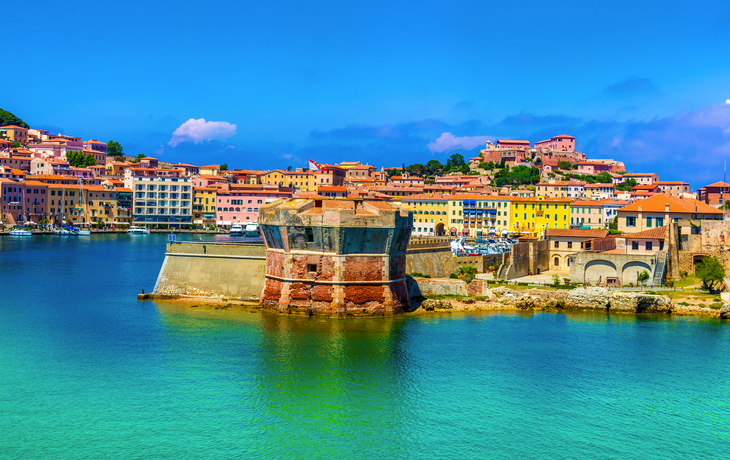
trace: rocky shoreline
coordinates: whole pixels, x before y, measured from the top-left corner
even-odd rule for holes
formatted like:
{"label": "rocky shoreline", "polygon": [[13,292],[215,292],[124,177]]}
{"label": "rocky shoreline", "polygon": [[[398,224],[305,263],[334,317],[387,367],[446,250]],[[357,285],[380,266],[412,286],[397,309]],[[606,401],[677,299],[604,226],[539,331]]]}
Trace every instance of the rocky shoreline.
{"label": "rocky shoreline", "polygon": [[[413,299],[410,310],[404,315],[413,315],[458,312],[488,312],[533,311],[559,312],[564,311],[599,311],[615,313],[632,314],[648,313],[666,315],[689,315],[711,317],[730,320],[730,294],[722,294],[723,307],[719,309],[676,304],[667,296],[640,293],[611,291],[598,287],[578,288],[571,290],[554,290],[536,289],[514,290],[504,286],[491,289],[482,288],[479,295]],[[218,309],[239,308],[266,310],[256,300],[230,298],[187,296],[168,296],[140,294],[138,300],[153,300],[195,307],[206,307]]]}
{"label": "rocky shoreline", "polygon": [[719,309],[674,304],[668,296],[639,293],[611,291],[598,287],[578,288],[571,290],[544,290],[538,289],[514,290],[504,286],[492,289],[482,288],[482,295],[460,298],[424,299],[414,304],[409,314],[457,311],[463,312],[476,311],[515,311],[526,310],[555,312],[565,310],[601,311],[617,313],[648,313],[674,315],[694,315],[730,319],[730,296],[723,295],[723,307]]}

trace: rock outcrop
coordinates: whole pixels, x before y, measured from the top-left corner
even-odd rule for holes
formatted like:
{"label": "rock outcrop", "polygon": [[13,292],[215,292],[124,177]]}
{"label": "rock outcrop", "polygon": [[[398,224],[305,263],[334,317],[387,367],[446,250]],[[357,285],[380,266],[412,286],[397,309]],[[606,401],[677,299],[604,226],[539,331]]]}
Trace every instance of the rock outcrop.
{"label": "rock outcrop", "polygon": [[610,301],[610,296],[608,291],[606,288],[594,287],[589,287],[587,288],[579,288],[568,291],[566,298],[566,306],[570,308],[590,310],[601,310],[605,311],[609,309]]}
{"label": "rock outcrop", "polygon": [[610,296],[610,302],[609,311],[636,313],[671,313],[672,309],[672,303],[670,298],[666,296],[654,295],[647,295],[642,293],[620,292],[613,292]]}
{"label": "rock outcrop", "polygon": [[442,300],[428,299],[422,302],[421,306],[425,311],[444,310],[449,310],[453,309],[451,302],[447,300]]}

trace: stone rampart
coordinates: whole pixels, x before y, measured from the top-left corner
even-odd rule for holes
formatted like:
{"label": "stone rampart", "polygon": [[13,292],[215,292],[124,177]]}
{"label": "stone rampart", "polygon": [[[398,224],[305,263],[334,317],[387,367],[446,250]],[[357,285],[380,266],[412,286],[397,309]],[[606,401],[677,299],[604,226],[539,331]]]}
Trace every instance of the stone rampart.
{"label": "stone rampart", "polygon": [[186,242],[167,244],[165,258],[154,289],[155,294],[173,295],[214,296],[254,299],[258,300],[263,287],[266,261],[265,248],[261,245],[248,245]]}

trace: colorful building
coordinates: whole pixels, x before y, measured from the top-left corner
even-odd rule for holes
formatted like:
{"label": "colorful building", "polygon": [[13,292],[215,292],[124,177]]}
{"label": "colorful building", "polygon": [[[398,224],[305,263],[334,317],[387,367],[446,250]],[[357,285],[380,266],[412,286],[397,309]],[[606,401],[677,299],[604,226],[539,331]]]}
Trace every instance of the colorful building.
{"label": "colorful building", "polygon": [[570,203],[571,210],[570,225],[573,226],[577,226],[583,229],[603,228],[607,225],[605,220],[603,206],[598,200],[576,200]]}
{"label": "colorful building", "polygon": [[683,218],[695,222],[698,228],[701,224],[700,220],[722,220],[724,215],[723,211],[694,199],[683,198],[662,194],[658,194],[625,206],[617,211],[618,219],[618,230],[625,233],[636,233],[655,228],[664,226],[672,222],[676,222]]}
{"label": "colorful building", "polygon": [[193,205],[192,209],[193,213],[193,223],[199,225],[215,225],[216,221],[217,193],[217,189],[212,187],[194,187],[193,201]]}
{"label": "colorful building", "polygon": [[449,202],[450,196],[433,194],[415,194],[402,199],[401,204],[405,207],[413,211],[413,236],[423,237],[426,236],[439,236],[447,234],[448,228],[449,212]]}
{"label": "colorful building", "polygon": [[532,234],[535,236],[542,236],[547,229],[568,229],[570,224],[571,207],[570,206],[571,198],[552,198],[539,196],[537,197],[516,197],[512,199],[511,220],[512,231]]}

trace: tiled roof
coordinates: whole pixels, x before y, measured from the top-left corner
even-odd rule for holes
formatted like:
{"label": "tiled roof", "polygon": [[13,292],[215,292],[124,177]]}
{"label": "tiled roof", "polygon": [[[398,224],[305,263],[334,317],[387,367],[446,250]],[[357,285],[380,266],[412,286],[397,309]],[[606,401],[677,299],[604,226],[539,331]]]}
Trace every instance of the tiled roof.
{"label": "tiled roof", "polygon": [[723,211],[713,207],[694,199],[676,197],[663,194],[657,194],[636,202],[619,209],[619,211],[630,212],[638,212],[641,205],[642,212],[665,213],[665,205],[669,204],[669,212],[674,213],[688,213],[711,214],[723,214]]}
{"label": "tiled roof", "polygon": [[545,232],[547,237],[573,237],[596,238],[604,238],[609,234],[608,230],[600,230],[596,229],[592,230],[583,229],[585,230],[577,229],[549,229]]}
{"label": "tiled roof", "polygon": [[665,237],[667,226],[662,226],[640,232],[628,234],[626,236],[627,239],[656,239],[663,240]]}
{"label": "tiled roof", "polygon": [[707,185],[704,187],[702,188],[713,187],[730,187],[730,184],[721,181],[711,184]]}

